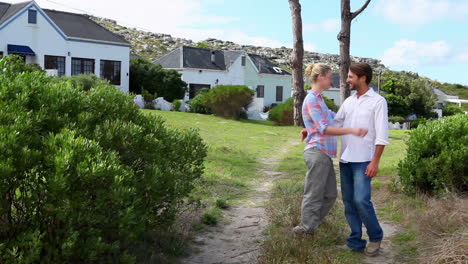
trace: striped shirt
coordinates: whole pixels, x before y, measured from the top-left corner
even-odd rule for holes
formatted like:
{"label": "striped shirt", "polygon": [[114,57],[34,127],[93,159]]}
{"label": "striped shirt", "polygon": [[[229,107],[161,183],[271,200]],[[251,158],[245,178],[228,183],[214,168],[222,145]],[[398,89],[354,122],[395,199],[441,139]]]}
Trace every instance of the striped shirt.
{"label": "striped shirt", "polygon": [[321,95],[315,91],[311,89],[305,98],[302,107],[302,113],[304,124],[308,133],[307,137],[305,150],[314,147],[316,147],[330,157],[335,157],[337,150],[337,140],[336,136],[324,135],[325,131],[328,126],[333,124],[333,118],[335,117],[335,113],[328,109]]}

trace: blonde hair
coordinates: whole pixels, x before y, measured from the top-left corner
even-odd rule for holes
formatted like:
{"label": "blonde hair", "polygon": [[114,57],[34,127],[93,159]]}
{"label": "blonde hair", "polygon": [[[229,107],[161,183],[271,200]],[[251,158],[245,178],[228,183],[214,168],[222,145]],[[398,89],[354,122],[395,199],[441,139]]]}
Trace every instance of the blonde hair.
{"label": "blonde hair", "polygon": [[311,64],[306,67],[304,75],[307,79],[308,77],[312,84],[313,83],[317,82],[318,76],[321,75],[325,75],[332,71],[331,67],[328,66],[328,65],[320,63],[317,64]]}

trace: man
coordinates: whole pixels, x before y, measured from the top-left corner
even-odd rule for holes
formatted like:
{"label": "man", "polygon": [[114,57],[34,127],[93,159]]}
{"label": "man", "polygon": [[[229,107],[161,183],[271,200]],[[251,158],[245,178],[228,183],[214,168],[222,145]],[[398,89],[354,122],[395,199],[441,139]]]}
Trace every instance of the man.
{"label": "man", "polygon": [[332,69],[328,66],[324,64],[317,64],[306,67],[305,76],[310,77],[312,84],[312,88],[308,93],[303,103],[302,110],[303,119],[306,129],[301,132],[302,140],[307,136],[306,145],[304,152],[304,160],[308,168],[305,180],[304,193],[301,209],[301,223],[292,229],[295,234],[306,234],[313,235],[315,231],[332,207],[336,199],[337,194],[336,179],[332,158],[336,156],[337,145],[336,140],[336,135],[352,134],[358,136],[365,136],[368,130],[359,128],[337,127],[332,126],[334,113],[329,110],[324,101],[321,95],[322,91],[329,89],[332,82]]}
{"label": "man", "polygon": [[[342,136],[340,163],[340,172],[342,196],[345,208],[345,215],[352,232],[347,239],[347,246],[355,251],[364,251],[365,255],[374,256],[378,254],[383,236],[383,232],[375,213],[371,198],[371,179],[377,174],[379,164],[385,145],[389,145],[388,136],[388,124],[387,103],[385,99],[368,86],[372,79],[372,68],[366,63],[356,63],[351,65],[347,79],[350,89],[357,92],[345,100],[339,110],[335,118],[335,125],[349,127],[363,127],[369,129],[366,137],[358,137],[351,135]],[[368,236],[370,241],[366,247],[367,241],[362,239],[362,223],[366,226]]]}

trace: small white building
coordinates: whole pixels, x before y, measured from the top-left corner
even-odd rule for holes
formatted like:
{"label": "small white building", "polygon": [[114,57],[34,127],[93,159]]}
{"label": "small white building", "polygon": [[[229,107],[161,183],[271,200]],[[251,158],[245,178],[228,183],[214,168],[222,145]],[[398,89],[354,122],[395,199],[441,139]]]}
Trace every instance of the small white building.
{"label": "small white building", "polygon": [[212,88],[218,85],[245,85],[256,91],[254,102],[255,108],[262,110],[263,107],[281,103],[291,97],[292,78],[290,73],[280,68],[266,58],[240,50],[230,50],[226,51],[218,50],[212,50],[186,46],[182,46],[155,60],[154,63],[160,65],[166,69],[173,69],[182,74],[181,78],[188,84],[188,91],[184,101],[188,101],[194,97],[200,89],[207,88]]}
{"label": "small white building", "polygon": [[129,92],[129,69],[130,43],[94,22],[85,15],[52,10],[42,9],[34,0],[16,4],[0,2],[0,57],[12,54],[21,55],[27,63],[35,63],[51,73],[61,76],[69,76],[79,74],[94,74],[109,81],[124,92]]}

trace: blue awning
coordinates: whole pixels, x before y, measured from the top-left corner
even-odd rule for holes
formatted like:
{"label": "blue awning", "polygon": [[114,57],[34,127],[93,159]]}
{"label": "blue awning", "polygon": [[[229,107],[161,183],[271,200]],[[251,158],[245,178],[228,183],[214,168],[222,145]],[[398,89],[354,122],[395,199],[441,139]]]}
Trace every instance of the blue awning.
{"label": "blue awning", "polygon": [[33,50],[30,47],[26,46],[18,45],[14,45],[8,44],[7,48],[8,52],[8,54],[22,55],[31,56],[35,56],[35,54]]}

